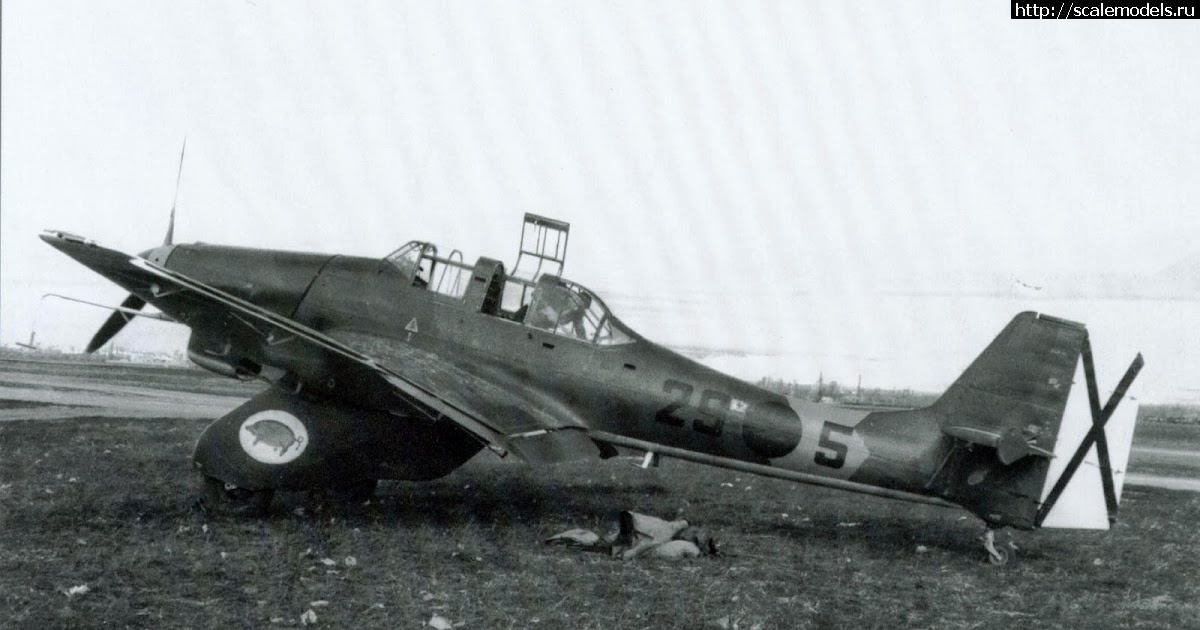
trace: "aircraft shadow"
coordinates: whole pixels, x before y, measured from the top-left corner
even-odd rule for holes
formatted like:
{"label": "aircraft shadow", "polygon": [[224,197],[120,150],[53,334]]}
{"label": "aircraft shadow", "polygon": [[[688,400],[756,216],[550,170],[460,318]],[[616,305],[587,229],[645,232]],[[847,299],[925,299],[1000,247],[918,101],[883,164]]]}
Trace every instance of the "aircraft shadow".
{"label": "aircraft shadow", "polygon": [[[770,536],[792,544],[826,547],[852,546],[883,556],[916,557],[921,547],[971,558],[982,554],[982,522],[963,512],[882,500],[847,508],[838,494],[807,507],[804,514],[794,514],[790,520],[779,520],[763,513],[752,515],[745,507],[694,494],[689,489],[642,478],[638,472],[601,466],[583,480],[578,470],[557,471],[552,468],[501,465],[463,468],[442,479],[428,482],[383,482],[370,502],[331,501],[316,507],[297,499],[286,500],[274,516],[295,519],[294,506],[305,505],[308,512],[300,516],[334,516],[349,524],[369,523],[402,529],[474,527],[517,531],[532,527],[548,534],[577,526],[606,534],[615,524],[618,511],[631,510],[666,518],[677,518],[681,507],[688,510],[681,515],[715,531],[736,556],[738,536]],[[1023,535],[1015,536],[1024,559],[1042,558],[1046,550],[1021,546]]]}

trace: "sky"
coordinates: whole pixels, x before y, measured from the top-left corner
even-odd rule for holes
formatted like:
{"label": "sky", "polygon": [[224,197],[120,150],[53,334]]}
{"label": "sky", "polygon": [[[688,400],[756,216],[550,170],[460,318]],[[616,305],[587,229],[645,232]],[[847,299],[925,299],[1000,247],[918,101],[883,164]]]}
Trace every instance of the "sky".
{"label": "sky", "polygon": [[[0,343],[23,340],[34,326],[45,344],[84,345],[107,312],[39,297],[52,291],[117,304],[122,292],[36,239],[43,228],[68,230],[131,253],[163,242],[184,137],[187,153],[178,194],[177,240],[382,257],[412,238],[514,262],[522,214],[529,211],[569,221],[573,228],[565,275],[596,290],[648,335],[675,343],[814,356],[873,355],[866,341],[885,345],[882,357],[904,357],[901,343],[945,351],[919,355],[933,385],[950,380],[1018,309],[1055,307],[1135,345],[1171,353],[1160,367],[1167,399],[1200,380],[1200,343],[1183,332],[1200,328],[1200,150],[1200,39],[1190,21],[1013,21],[1001,2],[282,2],[241,0],[236,2],[4,2],[0,102]],[[131,344],[183,343],[159,324],[140,322],[117,338]],[[1027,287],[1074,287],[1073,301],[1048,303]],[[895,381],[913,368],[894,361],[879,381]],[[825,358],[795,368],[806,381]],[[951,301],[911,303],[911,296],[931,294]],[[1004,299],[969,301],[978,292]],[[1148,296],[1129,288],[1154,285]]]}

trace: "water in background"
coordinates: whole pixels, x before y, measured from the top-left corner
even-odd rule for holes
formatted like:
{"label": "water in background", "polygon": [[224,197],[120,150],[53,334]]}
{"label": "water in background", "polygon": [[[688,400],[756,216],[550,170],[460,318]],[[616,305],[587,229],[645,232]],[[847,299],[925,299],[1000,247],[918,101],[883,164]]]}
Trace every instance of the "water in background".
{"label": "water in background", "polygon": [[855,387],[860,377],[864,388],[906,388],[935,392],[946,388],[1018,312],[1030,310],[1085,323],[1089,329],[1102,391],[1110,391],[1139,350],[1147,362],[1139,378],[1141,401],[1200,403],[1200,300],[1050,299],[980,296],[847,294],[839,295],[778,294],[766,295],[704,294],[644,296],[609,294],[604,299],[618,316],[650,339],[676,348],[718,370],[752,381],[765,376],[810,383],[823,374],[825,381],[837,380],[844,387]]}

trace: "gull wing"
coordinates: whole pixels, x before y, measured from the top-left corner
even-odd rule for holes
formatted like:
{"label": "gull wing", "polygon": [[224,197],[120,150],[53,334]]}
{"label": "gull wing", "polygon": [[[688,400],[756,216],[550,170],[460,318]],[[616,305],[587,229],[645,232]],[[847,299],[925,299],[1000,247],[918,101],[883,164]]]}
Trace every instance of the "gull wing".
{"label": "gull wing", "polygon": [[[500,373],[482,374],[456,365],[439,356],[412,347],[400,341],[346,331],[319,331],[153,262],[99,246],[92,241],[59,233],[46,233],[43,240],[188,325],[211,325],[215,322],[234,327],[242,340],[258,338],[256,354],[277,360],[264,362],[295,372],[311,380],[350,387],[376,401],[400,402],[403,411],[415,411],[435,421],[450,420],[480,439],[501,455],[512,453],[528,462],[545,463],[599,456],[599,448],[587,436],[587,427],[565,407],[555,407],[552,400],[536,400],[536,393],[520,393],[508,383],[490,381],[489,377],[503,377]],[[387,353],[383,362],[360,349]]]}

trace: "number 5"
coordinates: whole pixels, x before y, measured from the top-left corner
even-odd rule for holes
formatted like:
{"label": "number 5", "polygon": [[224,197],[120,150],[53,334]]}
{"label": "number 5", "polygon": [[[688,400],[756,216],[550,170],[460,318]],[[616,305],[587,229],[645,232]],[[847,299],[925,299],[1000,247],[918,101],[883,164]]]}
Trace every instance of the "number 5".
{"label": "number 5", "polygon": [[831,440],[831,434],[835,433],[848,438],[853,432],[853,428],[826,422],[822,429],[819,440],[818,448],[832,451],[832,457],[821,451],[816,452],[814,460],[816,464],[836,469],[840,468],[845,464],[848,448],[844,442]]}

